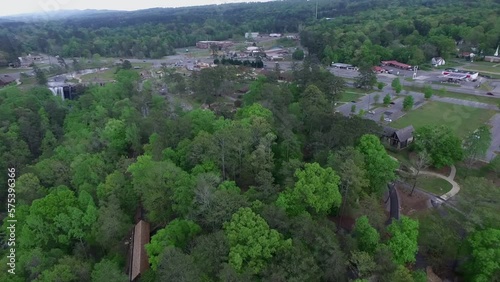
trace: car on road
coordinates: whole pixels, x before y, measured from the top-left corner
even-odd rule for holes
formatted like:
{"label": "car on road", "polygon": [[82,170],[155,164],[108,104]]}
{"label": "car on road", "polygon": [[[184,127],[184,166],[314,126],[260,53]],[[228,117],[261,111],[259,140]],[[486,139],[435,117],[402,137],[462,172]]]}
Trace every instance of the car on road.
{"label": "car on road", "polygon": [[357,102],[353,100],[353,101],[350,102],[355,103]]}
{"label": "car on road", "polygon": [[494,94],[490,92],[487,92],[486,95],[494,96]]}
{"label": "car on road", "polygon": [[392,122],[392,119],[385,117],[384,120],[386,122]]}
{"label": "car on road", "polygon": [[390,105],[395,105],[395,102],[390,102]]}
{"label": "car on road", "polygon": [[375,114],[375,111],[371,110],[367,112],[370,114],[373,115]]}

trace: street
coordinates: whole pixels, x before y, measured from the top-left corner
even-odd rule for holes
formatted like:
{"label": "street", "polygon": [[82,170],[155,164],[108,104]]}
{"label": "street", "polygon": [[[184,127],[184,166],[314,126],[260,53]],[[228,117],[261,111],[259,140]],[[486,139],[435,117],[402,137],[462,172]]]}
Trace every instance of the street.
{"label": "street", "polygon": [[486,161],[490,161],[494,158],[496,154],[500,154],[500,114],[495,114],[490,121],[491,129],[492,141],[486,155]]}

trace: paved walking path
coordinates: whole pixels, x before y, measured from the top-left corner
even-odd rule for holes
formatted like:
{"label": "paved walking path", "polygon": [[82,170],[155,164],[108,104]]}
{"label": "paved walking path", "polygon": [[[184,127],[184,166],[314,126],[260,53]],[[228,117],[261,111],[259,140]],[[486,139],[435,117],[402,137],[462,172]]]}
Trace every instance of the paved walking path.
{"label": "paved walking path", "polygon": [[[421,176],[422,175],[428,175],[446,180],[447,181],[452,185],[452,189],[446,193],[440,196],[437,197],[444,201],[445,201],[456,195],[460,190],[460,186],[459,185],[454,179],[456,175],[456,167],[452,164],[450,174],[447,176],[433,172],[429,171],[420,171]],[[416,172],[415,168],[411,167],[408,168],[412,171],[412,174],[416,174]],[[393,159],[399,162],[395,157],[389,156]]]}
{"label": "paved walking path", "polygon": [[451,184],[452,184],[452,189],[443,195],[442,195],[438,198],[440,198],[445,201],[454,196],[460,191],[460,187],[456,181],[454,181],[455,176],[456,174],[456,170],[455,166],[451,166],[451,171],[449,175],[447,176],[433,172],[427,171],[421,171],[420,174],[427,175],[429,175],[443,179],[447,181]]}

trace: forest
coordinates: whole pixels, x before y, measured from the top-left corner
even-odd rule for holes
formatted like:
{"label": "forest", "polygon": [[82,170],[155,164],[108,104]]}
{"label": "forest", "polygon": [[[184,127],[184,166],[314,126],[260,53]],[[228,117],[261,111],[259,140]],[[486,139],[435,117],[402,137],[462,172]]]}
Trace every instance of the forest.
{"label": "forest", "polygon": [[487,54],[491,54],[500,40],[499,3],[491,0],[478,2],[460,1],[435,1],[431,0],[413,1],[331,1],[317,0],[318,11],[316,16],[316,1],[287,0],[262,3],[232,4],[170,9],[153,9],[131,12],[105,12],[64,17],[60,20],[46,19],[27,20],[14,18],[0,22],[0,65],[7,65],[23,54],[38,52],[66,57],[90,57],[95,54],[107,57],[159,58],[175,53],[175,48],[193,46],[198,40],[243,40],[244,32],[253,31],[263,33],[273,33],[300,32],[303,45],[325,62],[339,62],[359,64],[363,57],[376,65],[382,59],[393,59],[412,64],[422,64],[434,56],[450,57],[456,55],[455,42],[464,42],[457,47],[463,52],[470,52],[472,48],[477,48]]}
{"label": "forest", "polygon": [[[130,66],[117,67],[112,84],[86,87],[76,100],[62,100],[42,85],[25,88],[10,86],[0,88],[0,182],[10,185],[15,178],[15,211],[10,211],[9,189],[1,189],[1,210],[4,215],[15,213],[15,238],[8,227],[13,223],[3,220],[1,244],[0,281],[82,281],[130,281],[126,273],[131,232],[140,217],[151,225],[151,240],[145,247],[150,268],[140,276],[139,281],[351,281],[427,282],[426,265],[442,277],[464,281],[500,281],[499,186],[486,176],[500,174],[500,157],[480,171],[465,161],[477,150],[475,138],[463,140],[445,126],[430,125],[417,131],[421,138],[408,149],[419,158],[428,155],[429,165],[437,169],[457,164],[463,189],[452,208],[430,210],[391,221],[386,206],[389,183],[406,180],[395,172],[400,168],[380,139],[384,129],[374,121],[335,112],[335,107],[348,88],[348,82],[324,69],[323,62],[373,62],[390,56],[412,63],[423,62],[427,56],[456,56],[455,41],[463,40],[460,48],[480,48],[487,53],[499,40],[498,1],[467,2],[445,1],[319,1],[318,18],[333,17],[315,21],[315,3],[295,0],[255,4],[237,4],[176,9],[154,9],[129,13],[112,12],[38,24],[6,21],[0,23],[0,53],[6,62],[24,52],[42,52],[72,56],[162,57],[202,39],[227,39],[248,31],[283,32],[298,31],[309,54],[300,65],[294,65],[290,81],[278,81],[279,68],[253,79],[245,78],[249,67],[227,63],[186,76],[164,66],[161,81],[144,80]],[[212,104],[244,84],[249,90],[230,107],[203,110],[200,105]],[[169,93],[194,105],[190,110],[159,92],[163,84],[169,85]],[[9,273],[12,253],[16,257],[15,274]],[[109,20],[116,13],[122,21]],[[458,12],[467,6],[467,13]]]}
{"label": "forest", "polygon": [[[471,220],[465,220],[468,232],[462,239],[438,222],[419,224],[419,219],[404,216],[390,224],[382,202],[388,183],[396,179],[395,169],[399,166],[388,154],[380,140],[381,127],[374,122],[356,116],[346,117],[332,111],[332,106],[345,90],[345,81],[322,68],[318,60],[308,59],[293,72],[293,83],[277,83],[274,75],[262,76],[252,82],[240,108],[214,111],[198,109],[185,111],[158,94],[153,83],[141,81],[134,70],[118,69],[116,83],[88,88],[77,100],[61,100],[44,87],[36,87],[23,92],[13,85],[0,91],[0,113],[2,120],[0,135],[1,170],[10,172],[0,175],[5,184],[14,167],[16,196],[15,213],[16,222],[15,254],[18,259],[14,275],[7,273],[9,257],[2,256],[0,281],[126,281],[127,243],[139,210],[151,225],[152,237],[146,248],[151,269],[141,275],[140,281],[369,281],[426,281],[425,271],[414,267],[418,251],[435,269],[446,269],[451,257],[460,262],[456,270],[459,275],[475,281],[486,281],[499,273],[498,254],[487,251],[499,243],[499,227],[495,205],[481,206],[481,199],[471,195],[473,209],[469,204]],[[239,82],[234,72],[243,66],[222,65],[213,69],[206,69],[189,78],[173,75],[164,80],[181,86],[176,89],[181,98],[191,90],[196,100],[207,102],[227,87],[229,82]],[[426,148],[436,159],[436,166],[462,159],[460,146],[457,156],[443,160],[439,148],[448,147],[457,138],[451,135],[442,144]],[[494,189],[494,184],[484,178],[470,177],[467,182],[486,190]],[[441,240],[454,241],[456,248],[444,249]],[[432,139],[432,131],[421,131]],[[460,226],[455,222],[446,222],[448,226]],[[4,231],[11,224],[4,220]],[[351,228],[346,221],[355,219]]]}

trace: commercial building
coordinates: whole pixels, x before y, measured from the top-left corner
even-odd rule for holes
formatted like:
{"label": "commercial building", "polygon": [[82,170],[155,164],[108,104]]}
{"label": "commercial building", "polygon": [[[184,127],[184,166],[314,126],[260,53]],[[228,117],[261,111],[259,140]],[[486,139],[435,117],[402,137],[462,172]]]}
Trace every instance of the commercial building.
{"label": "commercial building", "polygon": [[393,60],[394,61],[383,61],[381,62],[382,66],[389,66],[405,70],[413,70],[413,67],[410,65],[398,62]]}
{"label": "commercial building", "polygon": [[251,39],[256,38],[260,35],[259,34],[258,32],[247,32],[246,34],[245,32],[245,38],[247,39]]}
{"label": "commercial building", "polygon": [[230,41],[200,41],[196,43],[196,47],[202,49],[209,49],[210,47],[210,46],[214,45],[220,48],[220,49],[232,46],[234,45],[234,43]]}
{"label": "commercial building", "polygon": [[335,68],[344,69],[354,70],[357,69],[355,66],[349,64],[339,63],[333,63],[332,61],[331,67]]}
{"label": "commercial building", "polygon": [[478,78],[479,74],[478,72],[468,71],[464,71],[458,70],[450,71],[446,70],[441,73],[447,78],[450,78],[454,80],[475,80]]}

